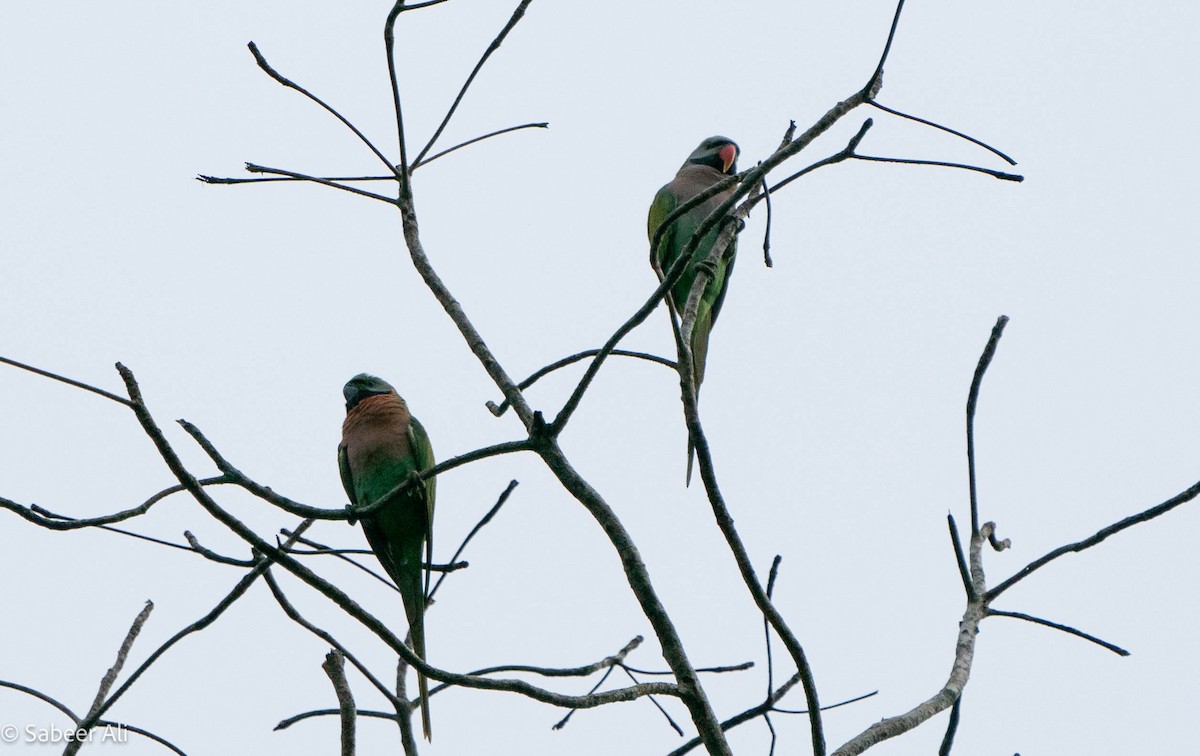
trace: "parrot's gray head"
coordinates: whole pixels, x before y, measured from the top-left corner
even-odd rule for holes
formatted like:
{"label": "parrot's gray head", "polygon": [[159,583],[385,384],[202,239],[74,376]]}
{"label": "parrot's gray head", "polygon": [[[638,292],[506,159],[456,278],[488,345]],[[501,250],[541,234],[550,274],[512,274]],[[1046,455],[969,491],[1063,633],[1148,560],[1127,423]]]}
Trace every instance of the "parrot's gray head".
{"label": "parrot's gray head", "polygon": [[395,393],[395,389],[388,383],[379,377],[364,373],[360,373],[352,378],[345,384],[343,392],[346,402],[346,410],[350,410],[361,401],[371,396]]}
{"label": "parrot's gray head", "polygon": [[713,136],[704,140],[690,155],[685,164],[701,164],[714,168],[724,174],[731,174],[736,173],[736,161],[740,153],[740,149],[734,141],[726,137],[720,136]]}

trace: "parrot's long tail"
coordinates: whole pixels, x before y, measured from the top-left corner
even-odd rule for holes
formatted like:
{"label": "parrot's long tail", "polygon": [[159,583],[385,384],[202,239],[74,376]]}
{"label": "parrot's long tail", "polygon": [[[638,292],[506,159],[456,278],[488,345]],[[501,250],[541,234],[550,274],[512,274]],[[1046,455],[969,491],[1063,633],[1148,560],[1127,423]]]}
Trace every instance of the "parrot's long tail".
{"label": "parrot's long tail", "polygon": [[420,702],[423,733],[426,740],[431,742],[431,721],[428,703],[429,696],[427,679],[424,674],[418,672],[418,684],[420,696]]}
{"label": "parrot's long tail", "polygon": [[[432,740],[428,685],[426,676],[418,670],[417,675],[423,735],[428,742]],[[412,623],[410,630],[413,650],[422,661],[426,660],[426,654],[423,621],[423,616],[416,622]]]}
{"label": "parrot's long tail", "polygon": [[[397,584],[402,588],[401,593],[404,600],[406,613],[410,619],[409,626],[409,643],[414,653],[423,661],[427,660],[426,646],[424,628],[425,594],[423,589],[421,572],[407,571],[400,575]],[[428,683],[425,675],[418,670],[417,674],[423,734],[425,739],[431,742],[431,723],[429,709]]]}

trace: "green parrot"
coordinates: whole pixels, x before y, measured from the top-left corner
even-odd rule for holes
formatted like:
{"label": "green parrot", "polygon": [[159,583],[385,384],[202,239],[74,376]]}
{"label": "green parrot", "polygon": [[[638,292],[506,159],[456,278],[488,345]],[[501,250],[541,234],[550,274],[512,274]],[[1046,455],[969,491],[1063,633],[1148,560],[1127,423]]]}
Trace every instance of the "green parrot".
{"label": "green parrot", "polygon": [[[664,219],[677,207],[736,171],[736,160],[741,151],[736,143],[722,135],[706,138],[691,154],[671,181],[658,191],[650,208],[648,219],[648,234],[651,242]],[[709,337],[723,303],[736,257],[736,238],[717,260],[710,279],[699,300],[690,341],[693,359],[692,367],[697,396],[704,377]],[[704,201],[674,221],[662,236],[657,249],[652,250],[651,259],[660,278],[674,263],[700,224],[734,191],[732,187]],[[669,295],[681,319],[697,273],[698,262],[707,258],[721,230],[719,225],[713,228],[698,245],[689,266],[673,287]],[[694,445],[689,437],[687,479],[690,484],[694,451]]]}
{"label": "green parrot", "polygon": [[[352,507],[364,507],[378,500],[412,476],[434,466],[434,456],[428,435],[392,386],[380,378],[364,373],[349,379],[343,390],[347,410],[338,457],[341,478]],[[423,622],[429,574],[422,569],[432,554],[432,523],[434,512],[436,479],[430,478],[397,495],[377,510],[362,519],[362,526],[370,546],[387,573],[399,588],[409,625],[413,650],[423,661],[427,658]],[[425,675],[418,673],[423,732],[426,739],[431,741],[431,728],[428,704],[428,685]]]}

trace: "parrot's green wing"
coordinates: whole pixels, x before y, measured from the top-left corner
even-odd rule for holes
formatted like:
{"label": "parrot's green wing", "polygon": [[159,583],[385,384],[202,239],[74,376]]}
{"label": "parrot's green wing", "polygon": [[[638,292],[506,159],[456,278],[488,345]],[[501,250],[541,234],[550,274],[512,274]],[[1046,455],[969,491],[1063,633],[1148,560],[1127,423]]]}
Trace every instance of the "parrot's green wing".
{"label": "parrot's green wing", "polygon": [[723,275],[723,284],[719,290],[712,305],[711,312],[711,320],[710,327],[715,324],[719,313],[723,304],[728,288],[727,284],[731,276],[734,265],[736,261],[737,243],[736,235],[723,252],[723,257],[726,262]]}
{"label": "parrot's green wing", "polygon": [[[409,419],[408,438],[413,452],[416,470],[421,473],[433,467],[435,462],[431,443],[427,433],[421,423],[414,417]],[[436,478],[431,477],[424,480],[421,487],[426,506],[428,528],[426,534],[426,565],[432,564],[432,524],[434,515],[436,494]],[[430,574],[427,568],[425,575],[424,590],[427,598],[429,592]]]}
{"label": "parrot's green wing", "polygon": [[354,482],[348,461],[346,447],[344,443],[339,445],[338,450],[338,461],[340,476],[343,486],[352,507],[357,507],[359,504],[356,498]]}
{"label": "parrot's green wing", "polygon": [[[655,196],[648,215],[647,229],[649,239],[653,243],[655,233],[663,222],[678,205],[677,197],[672,189],[668,186],[664,186]],[[672,249],[674,232],[674,224],[664,232],[657,248],[651,250],[651,263],[661,279],[674,256],[669,253]]]}

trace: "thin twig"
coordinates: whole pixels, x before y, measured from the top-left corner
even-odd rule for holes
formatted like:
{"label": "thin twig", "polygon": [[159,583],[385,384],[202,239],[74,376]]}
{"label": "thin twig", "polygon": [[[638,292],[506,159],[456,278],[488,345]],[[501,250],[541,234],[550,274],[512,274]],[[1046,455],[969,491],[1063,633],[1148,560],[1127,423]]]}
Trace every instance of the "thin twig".
{"label": "thin twig", "polygon": [[[767,688],[768,696],[774,690],[773,675],[773,666],[770,625],[765,615],[763,621],[763,627],[767,666]],[[773,598],[773,591],[783,556],[777,554],[774,558],[769,572],[766,591],[768,599]]]}
{"label": "thin twig", "polygon": [[[483,668],[469,672],[473,676],[517,672],[535,674],[540,676],[552,678],[585,677],[603,669],[610,668],[616,665],[623,664],[625,658],[643,643],[644,639],[640,634],[632,639],[616,653],[600,660],[589,664],[573,667],[559,668],[528,665],[506,665]],[[451,686],[443,685],[433,689],[438,690]]]}
{"label": "thin twig", "polygon": [[[136,507],[111,514],[92,518],[74,518],[53,512],[35,504],[27,507],[0,496],[0,508],[12,511],[28,521],[48,529],[61,531],[95,527],[99,528],[111,523],[118,522],[142,515],[158,502],[173,494],[186,490],[181,486],[176,485],[158,492]],[[223,475],[196,481],[202,486],[229,484],[232,480]],[[147,537],[110,528],[105,528],[124,534],[154,540]]]}
{"label": "thin twig", "polygon": [[951,708],[947,729],[939,748],[938,756],[948,756],[950,755],[959,722],[962,697],[961,694]]}
{"label": "thin twig", "polygon": [[294,622],[318,637],[337,650],[396,708],[398,714],[402,711],[407,711],[407,705],[403,700],[393,695],[389,687],[383,683],[352,653],[329,633],[305,619],[286,596],[276,580],[272,571],[268,569],[264,572],[263,577],[276,601],[287,616]]}
{"label": "thin twig", "polygon": [[897,5],[884,48],[870,82],[864,89],[870,92],[869,101],[873,101],[881,85],[885,64],[890,54],[891,48],[895,38],[904,5],[904,0],[899,0]]}
{"label": "thin twig", "polygon": [[[597,356],[602,349],[589,349],[569,356],[549,364],[536,371],[524,380],[517,384],[518,389],[523,391],[548,374],[587,358]],[[619,349],[614,349],[610,351],[610,356],[622,356],[640,359],[664,365],[675,371],[676,362],[653,354]],[[494,416],[499,417],[505,413],[509,406],[509,401],[505,400],[498,404],[491,401],[486,402],[486,406]]]}
{"label": "thin twig", "polygon": [[439,158],[454,152],[465,147],[496,136],[524,129],[537,128],[545,129],[549,127],[549,122],[533,122],[494,131],[471,139],[439,152],[425,159],[419,159],[414,165],[412,169],[414,171],[421,167],[430,163]]}
{"label": "thin twig", "polygon": [[458,108],[466,93],[476,77],[492,54],[501,46],[504,40],[524,15],[532,0],[522,0],[519,4],[506,24],[487,48],[465,81],[441,122],[429,140],[419,154],[413,164],[413,170],[422,163],[425,156],[438,140]]}
{"label": "thin twig", "polygon": [[[297,541],[313,547],[316,551],[308,553],[313,555],[330,554],[362,571],[394,591],[399,592],[397,586],[388,578],[355,560],[350,558],[346,553],[355,553],[374,556],[372,552],[368,550],[331,549],[308,539],[301,538]],[[299,556],[309,555],[305,552],[293,550],[289,553]],[[286,529],[281,529],[281,533],[285,536],[290,536],[291,532]]]}
{"label": "thin twig", "polygon": [[865,136],[867,132],[873,125],[873,119],[868,118],[863,123],[860,128],[843,149],[794,173],[775,183],[771,188],[771,192],[777,192],[794,181],[820,168],[839,163],[850,158],[855,155],[855,151]]}
{"label": "thin twig", "polygon": [[240,177],[221,177],[204,174],[200,174],[195,177],[200,182],[208,184],[229,185],[278,182],[299,182],[316,180],[320,182],[369,182],[386,181],[395,182],[397,178],[393,175],[385,176],[333,176],[317,177],[297,175],[296,177],[285,175],[248,178]]}
{"label": "thin twig", "polygon": [[[754,668],[755,664],[752,660],[734,665],[727,665],[704,667],[696,667],[696,673],[727,673],[745,671]],[[669,670],[646,670],[626,664],[624,666],[631,671],[639,674],[664,676],[674,674]]]}
{"label": "thin twig", "polygon": [[424,2],[420,2],[409,5],[405,5],[401,10],[404,12],[416,10],[423,8],[441,4],[442,3],[447,2],[447,0],[425,0]]}
{"label": "thin twig", "polygon": [[1131,655],[1129,651],[1121,647],[1069,626],[1047,620],[1023,613],[998,610],[988,608],[988,616],[1000,616],[1018,619],[1059,630],[1096,644],[1123,657]]}
{"label": "thin twig", "polygon": [[1001,315],[997,320],[977,364],[970,387],[966,408],[967,454],[972,538],[979,533],[979,520],[976,477],[974,427],[977,403],[982,380],[995,354],[998,343],[1009,320],[1007,316]]}
{"label": "thin twig", "polygon": [[986,174],[1000,180],[1016,182],[1023,182],[1024,176],[967,164],[942,161],[894,158],[860,155],[854,155],[852,159],[874,162],[881,162],[912,165],[921,165],[954,168]]}
{"label": "thin twig", "polygon": [[[763,702],[735,716],[725,720],[721,724],[722,729],[727,731],[745,723],[772,712],[783,714],[808,714],[807,710],[791,710],[778,708],[774,705],[785,696],[800,680],[799,675],[794,675],[779,688],[775,691]],[[848,705],[878,695],[878,690],[833,704],[824,706],[822,710],[827,711]],[[669,753],[668,756],[682,756],[694,749],[701,744],[700,738],[696,737]]]}
{"label": "thin twig", "polygon": [[1098,531],[1094,534],[1082,540],[1056,548],[1028,564],[1015,574],[987,592],[985,599],[990,602],[1017,583],[1045,565],[1066,554],[1083,551],[1128,528],[1158,517],[1185,503],[1194,500],[1200,493],[1200,481],[1173,497],[1140,513],[1127,517]]}
{"label": "thin twig", "polygon": [[246,568],[251,568],[257,565],[254,560],[241,560],[234,558],[221,555],[203,546],[195,536],[189,531],[184,531],[184,536],[193,551],[210,560],[218,563]]}
{"label": "thin twig", "polygon": [[[682,738],[684,735],[684,731],[653,695],[647,697],[651,703],[655,706],[675,732]],[[641,683],[629,669],[623,665],[619,665],[622,670],[626,675],[635,685]]]}
{"label": "thin twig", "polygon": [[281,176],[300,181],[306,181],[333,188],[393,205],[395,204],[395,200],[389,197],[326,179],[283,169],[269,167],[247,162],[244,166],[249,173],[261,173]]}
{"label": "thin twig", "polygon": [[766,208],[766,217],[762,248],[763,248],[764,265],[769,268],[773,266],[773,261],[770,254],[770,242],[773,214],[773,209],[770,194],[770,189],[765,179],[760,183]]}
{"label": "thin twig", "polygon": [[975,589],[970,576],[965,555],[963,551],[961,541],[953,515],[948,513],[947,517],[950,536],[955,554],[957,566],[969,601],[976,599]]}
{"label": "thin twig", "polygon": [[[156,649],[107,700],[96,714],[101,715],[117,701],[153,663],[175,644],[190,634],[198,632],[208,627],[235,602],[244,595],[251,585],[267,568],[271,563],[270,557],[263,557],[253,569],[246,573],[233,588],[216,606],[200,619],[181,630]],[[311,521],[305,521],[295,529],[301,533],[311,525]],[[136,407],[144,409],[140,404],[140,394],[136,398],[131,396]],[[197,490],[203,492],[202,488],[197,487],[192,493]]]}
{"label": "thin twig", "polygon": [[[305,712],[288,717],[282,720],[273,727],[273,731],[282,731],[297,723],[308,719],[329,716],[340,716],[340,709],[319,709]],[[390,721],[396,721],[396,715],[380,711],[356,709],[356,717],[382,719]]]}
{"label": "thin twig", "polygon": [[[478,532],[493,519],[518,485],[518,482],[514,478],[500,495],[497,501],[470,531],[456,550],[450,560],[451,564],[457,562],[468,544]],[[448,574],[445,572],[441,574],[426,598],[426,602],[431,602],[438,589]]]}
{"label": "thin twig", "polygon": [[267,75],[285,87],[290,88],[302,94],[328,112],[354,133],[389,170],[394,172],[395,168],[390,160],[355,126],[335,109],[303,87],[285,77],[274,69],[266,60],[255,43],[251,40],[247,45],[258,65]]}
{"label": "thin twig", "polygon": [[[587,695],[592,695],[599,689],[612,673],[616,666],[609,666],[599,680],[592,686]],[[561,730],[567,725],[572,717],[579,709],[572,709],[560,720],[552,726],[552,730]]]}
{"label": "thin twig", "polygon": [[130,406],[127,399],[91,385],[20,362],[0,356],[0,362],[78,388],[98,395],[126,406]]}
{"label": "thin twig", "polygon": [[1018,165],[1016,161],[1001,151],[983,142],[964,133],[934,122],[884,106],[873,99],[868,104],[885,112],[932,127],[968,141],[994,154],[1013,166]]}
{"label": "thin twig", "polygon": [[[398,175],[400,182],[400,198],[411,196],[410,167],[407,151],[407,142],[404,124],[402,102],[399,90],[399,81],[395,58],[395,25],[400,14],[405,11],[405,0],[396,0],[385,21],[384,36],[386,59],[392,96],[400,160]],[[395,171],[395,166],[388,166]]]}
{"label": "thin twig", "polygon": [[[855,703],[877,695],[880,692],[878,690],[857,696],[832,704],[824,705],[821,711],[828,711]],[[776,713],[792,715],[803,715],[809,712],[806,710],[794,710],[774,707],[770,710]]]}

